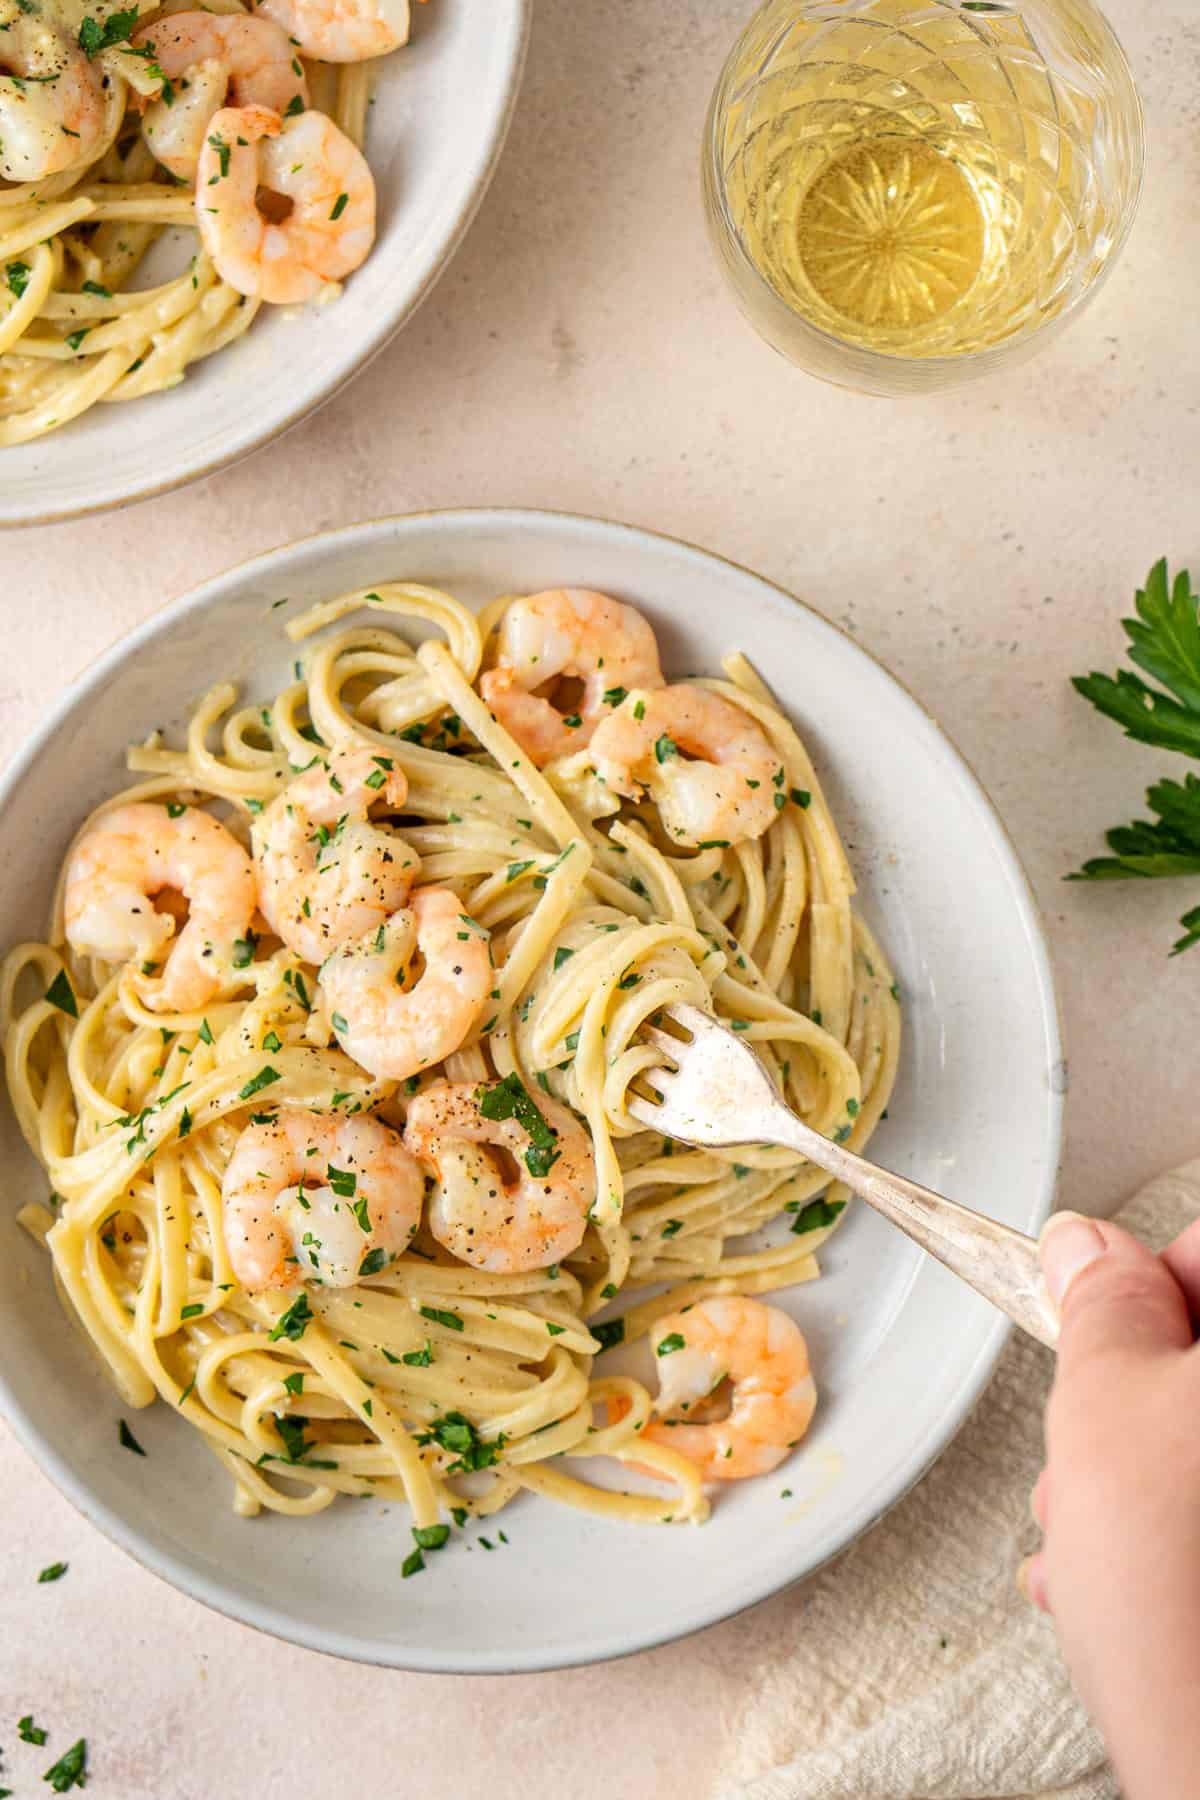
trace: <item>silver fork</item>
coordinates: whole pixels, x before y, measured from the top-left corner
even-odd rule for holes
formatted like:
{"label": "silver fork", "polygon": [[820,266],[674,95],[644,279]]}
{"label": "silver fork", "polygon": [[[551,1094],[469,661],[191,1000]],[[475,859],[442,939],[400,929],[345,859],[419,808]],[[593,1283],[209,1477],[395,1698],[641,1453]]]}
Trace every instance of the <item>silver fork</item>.
{"label": "silver fork", "polygon": [[1053,1348],[1058,1338],[1058,1319],[1043,1282],[1034,1239],[904,1178],[881,1169],[811,1129],[782,1100],[764,1064],[746,1042],[698,1008],[682,1003],[664,1009],[663,1015],[688,1035],[684,1039],[651,1024],[642,1033],[663,1054],[665,1064],[644,1070],[641,1080],[661,1097],[655,1103],[632,1089],[627,1096],[628,1111],[641,1123],[672,1138],[701,1147],[767,1142],[793,1149],[841,1181],[1036,1339]]}

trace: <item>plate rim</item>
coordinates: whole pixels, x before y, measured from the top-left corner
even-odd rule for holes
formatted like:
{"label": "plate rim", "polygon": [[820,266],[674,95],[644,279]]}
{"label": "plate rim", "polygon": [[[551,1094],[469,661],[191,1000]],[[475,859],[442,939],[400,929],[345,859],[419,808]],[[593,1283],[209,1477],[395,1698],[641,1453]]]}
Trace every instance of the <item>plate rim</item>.
{"label": "plate rim", "polygon": [[366,334],[346,367],[320,392],[226,452],[163,480],[144,484],[120,496],[31,512],[18,517],[0,516],[0,533],[67,522],[121,511],[211,477],[251,457],[319,411],[354,381],[406,326],[453,261],[482,204],[499,165],[515,113],[523,79],[531,33],[534,0],[508,0],[514,11],[515,39],[502,99],[486,157],[466,196],[461,211],[428,272],[398,314],[387,317],[375,332]]}
{"label": "plate rim", "polygon": [[[766,1576],[753,1583],[733,1606],[697,1607],[668,1627],[632,1638],[611,1636],[570,1649],[483,1652],[467,1657],[348,1638],[339,1631],[315,1628],[235,1592],[227,1575],[215,1580],[164,1548],[152,1546],[76,1474],[17,1401],[0,1364],[0,1415],[39,1469],[86,1520],[148,1573],[227,1619],[304,1649],[371,1666],[425,1674],[488,1675],[530,1674],[603,1663],[664,1646],[735,1618],[763,1601],[815,1577],[881,1520],[917,1486],[961,1430],[992,1375],[1014,1327],[997,1313],[963,1371],[953,1402],[913,1451],[910,1475],[885,1501],[860,1508],[841,1542],[824,1556],[792,1574]],[[546,522],[626,536],[653,550],[662,547],[731,569],[775,598],[803,610],[817,626],[835,634],[895,687],[938,737],[977,801],[1013,880],[1035,977],[1050,1073],[1065,1065],[1061,1012],[1041,909],[1008,828],[976,772],[937,718],[898,676],[846,629],[781,584],[728,557],[675,535],[623,521],[565,510],[495,506],[428,508],[372,518],[310,534],[241,560],[157,607],[80,668],[0,776],[0,810],[52,740],[68,713],[134,653],[180,620],[218,601],[224,591],[266,575],[274,564],[343,542],[348,546],[432,521],[457,523],[464,532],[481,524],[537,527]],[[1048,1082],[1045,1124],[1046,1173],[1033,1210],[1041,1222],[1052,1212],[1063,1147],[1064,1084]]]}

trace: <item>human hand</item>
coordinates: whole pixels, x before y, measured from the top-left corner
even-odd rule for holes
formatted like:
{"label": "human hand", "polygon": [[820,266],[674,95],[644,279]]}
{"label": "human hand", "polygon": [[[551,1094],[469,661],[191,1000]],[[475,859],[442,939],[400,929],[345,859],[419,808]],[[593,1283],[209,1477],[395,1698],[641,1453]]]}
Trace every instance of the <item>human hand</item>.
{"label": "human hand", "polygon": [[1061,1213],[1052,1219],[1042,1238],[1042,1266],[1062,1318],[1057,1370],[1046,1416],[1047,1464],[1033,1492],[1033,1510],[1044,1533],[1044,1548],[1024,1565],[1020,1581],[1030,1600],[1051,1613],[1072,1678],[1108,1745],[1128,1800],[1183,1800],[1200,1786],[1200,1354],[1194,1327],[1200,1312],[1200,1220],[1159,1257],[1112,1224]]}

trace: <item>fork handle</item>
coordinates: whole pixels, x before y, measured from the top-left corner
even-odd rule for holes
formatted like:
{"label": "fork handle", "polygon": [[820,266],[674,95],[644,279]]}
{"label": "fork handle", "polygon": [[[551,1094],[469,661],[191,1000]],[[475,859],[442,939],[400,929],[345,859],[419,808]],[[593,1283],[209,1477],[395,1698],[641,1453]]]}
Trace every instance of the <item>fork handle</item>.
{"label": "fork handle", "polygon": [[1035,1239],[891,1172],[883,1171],[804,1125],[789,1109],[780,1107],[771,1119],[773,1140],[798,1151],[837,1178],[1037,1340],[1053,1349],[1058,1342],[1058,1314],[1045,1287]]}

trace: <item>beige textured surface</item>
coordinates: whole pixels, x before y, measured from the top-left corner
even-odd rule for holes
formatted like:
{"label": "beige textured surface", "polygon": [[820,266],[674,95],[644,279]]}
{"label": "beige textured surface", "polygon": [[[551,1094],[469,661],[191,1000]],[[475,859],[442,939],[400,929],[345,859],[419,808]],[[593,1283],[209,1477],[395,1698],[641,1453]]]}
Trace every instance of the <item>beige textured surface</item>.
{"label": "beige textured surface", "polygon": [[[1017,1332],[978,1408],[938,1466],[884,1523],[810,1584],[760,1655],[759,1678],[723,1749],[723,1800],[1119,1800],[1102,1743],[1070,1686],[1049,1621],[1016,1593],[1013,1571],[1039,1541],[1028,1500],[1043,1461],[1040,1417],[1053,1376],[1054,1358],[1046,1348]],[[1118,1215],[1123,1226],[1159,1249],[1191,1224],[1200,1210],[1200,1160],[1149,1182]]]}
{"label": "beige textured surface", "polygon": [[[0,749],[10,754],[68,674],[156,605],[241,556],[312,530],[387,511],[470,503],[518,503],[605,513],[692,538],[777,578],[854,632],[939,714],[999,803],[1037,886],[1056,951],[1073,1078],[1064,1200],[1107,1211],[1158,1169],[1197,1152],[1194,1110],[1182,1104],[1200,989],[1200,955],[1170,964],[1165,955],[1185,893],[1168,885],[1091,890],[1060,884],[1063,869],[1096,849],[1100,828],[1130,814],[1163,758],[1131,747],[1069,693],[1068,675],[1116,656],[1119,614],[1153,558],[1198,559],[1194,471],[1200,458],[1200,342],[1191,301],[1200,254],[1196,167],[1200,138],[1200,27],[1191,0],[1112,0],[1149,106],[1150,185],[1133,241],[1102,298],[1045,360],[949,398],[900,404],[857,399],[795,376],[748,333],[721,289],[704,240],[696,190],[697,142],[709,88],[747,0],[540,0],[523,103],[498,178],[458,260],[412,326],[362,381],[269,453],[186,492],[123,514],[0,540],[0,582],[9,630],[0,682]],[[721,1739],[757,1682],[763,1649],[795,1632],[800,1598],[790,1594],[688,1643],[601,1670],[532,1678],[463,1681],[356,1670],[260,1639],[176,1596],[96,1538],[14,1449],[0,1493],[0,1735],[18,1796],[40,1789],[41,1755],[17,1744],[10,1721],[31,1706],[93,1743],[95,1800],[259,1800],[340,1793],[589,1800],[711,1793]],[[59,1557],[73,1566],[58,1586],[36,1587],[37,1568]]]}

